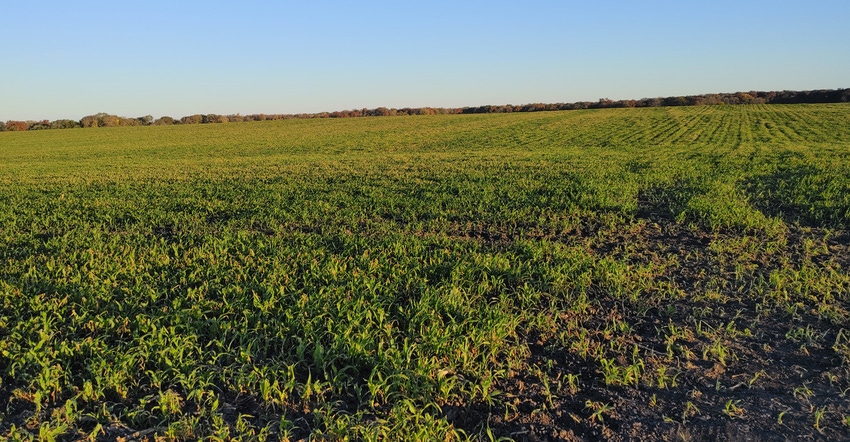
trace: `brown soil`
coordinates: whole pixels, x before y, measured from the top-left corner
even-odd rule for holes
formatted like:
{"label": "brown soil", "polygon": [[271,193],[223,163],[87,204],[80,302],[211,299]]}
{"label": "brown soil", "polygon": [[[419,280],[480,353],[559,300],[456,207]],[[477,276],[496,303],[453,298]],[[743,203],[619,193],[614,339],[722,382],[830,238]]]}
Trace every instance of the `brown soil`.
{"label": "brown soil", "polygon": [[[659,278],[679,287],[683,296],[652,305],[616,302],[601,292],[593,309],[579,319],[584,328],[597,333],[588,337],[593,343],[604,346],[614,339],[637,348],[643,364],[641,381],[631,385],[607,385],[600,364],[592,358],[584,358],[551,340],[530,334],[526,338],[530,354],[527,366],[540,368],[510,375],[496,386],[504,392],[503,403],[448,408],[443,412],[457,426],[473,432],[487,422],[494,435],[521,441],[581,441],[602,440],[681,441],[850,440],[850,353],[847,349],[848,315],[847,293],[836,293],[843,301],[833,300],[831,314],[823,314],[824,302],[801,295],[786,302],[774,302],[751,292],[756,280],[769,280],[772,271],[808,267],[845,273],[850,269],[850,232],[829,232],[818,229],[792,228],[776,239],[751,234],[751,242],[781,244],[777,250],[761,247],[749,252],[719,251],[713,244],[733,242],[749,235],[739,232],[708,234],[669,223],[665,226],[649,222],[636,224],[629,230],[606,230],[595,226],[558,239],[584,245],[595,253],[639,263],[662,262],[675,258],[679,265],[668,266]],[[631,332],[614,338],[601,332],[613,318],[630,325]],[[722,360],[710,348],[719,341],[727,353]],[[667,337],[671,330],[685,330],[669,347]],[[578,380],[573,388],[564,387],[569,375]],[[538,373],[545,373],[549,394]]]}

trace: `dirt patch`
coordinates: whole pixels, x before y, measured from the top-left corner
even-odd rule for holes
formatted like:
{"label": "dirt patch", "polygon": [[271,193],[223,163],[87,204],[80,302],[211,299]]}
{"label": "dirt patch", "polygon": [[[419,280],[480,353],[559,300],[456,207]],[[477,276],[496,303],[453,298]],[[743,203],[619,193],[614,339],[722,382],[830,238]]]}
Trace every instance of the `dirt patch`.
{"label": "dirt patch", "polygon": [[[473,431],[486,422],[495,436],[522,441],[650,440],[663,441],[686,440],[847,440],[850,436],[850,370],[846,353],[838,346],[849,325],[845,316],[825,314],[824,301],[795,289],[781,291],[778,274],[802,270],[822,275],[848,268],[848,232],[793,227],[781,238],[698,232],[677,225],[646,222],[623,228],[566,236],[562,240],[585,245],[592,253],[637,265],[670,262],[658,277],[678,290],[680,297],[661,296],[653,306],[629,304],[600,291],[590,312],[560,321],[567,336],[574,327],[573,337],[563,342],[530,333],[525,339],[530,353],[525,371],[502,378],[497,386],[504,393],[498,404],[480,404],[444,412],[456,426]],[[627,324],[627,331],[612,334],[608,330],[613,320]],[[598,350],[595,355],[579,355],[578,341]],[[848,307],[846,300],[831,304],[837,311]],[[624,374],[633,366],[635,378]]]}

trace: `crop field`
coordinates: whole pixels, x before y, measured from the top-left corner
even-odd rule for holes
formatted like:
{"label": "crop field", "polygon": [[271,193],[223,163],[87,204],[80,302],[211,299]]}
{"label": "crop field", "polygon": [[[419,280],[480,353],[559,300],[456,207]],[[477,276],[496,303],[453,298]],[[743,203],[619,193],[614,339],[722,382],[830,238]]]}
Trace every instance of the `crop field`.
{"label": "crop field", "polygon": [[470,115],[298,120],[183,126],[107,128],[0,133],[0,438],[31,440],[594,440],[850,440],[850,104],[717,106]]}

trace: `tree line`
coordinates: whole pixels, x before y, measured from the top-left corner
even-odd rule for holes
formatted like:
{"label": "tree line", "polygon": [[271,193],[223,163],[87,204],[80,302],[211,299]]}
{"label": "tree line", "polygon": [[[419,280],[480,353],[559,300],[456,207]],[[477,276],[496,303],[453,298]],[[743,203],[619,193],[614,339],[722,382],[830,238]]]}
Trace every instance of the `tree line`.
{"label": "tree line", "polygon": [[380,107],[372,109],[358,109],[329,112],[289,114],[263,114],[239,115],[196,114],[176,119],[166,115],[156,119],[149,115],[142,117],[131,118],[102,113],[86,116],[78,121],[68,119],[32,121],[0,121],[0,131],[15,131],[76,128],[220,123],[291,119],[322,118],[343,118],[410,115],[459,114],[528,112],[585,109],[717,105],[827,103],[850,102],[850,88],[842,89],[799,91],[773,91],[767,92],[757,91],[649,98],[634,100],[610,100],[604,97],[594,102],[552,103],[533,103],[521,105],[487,105],[474,107],[452,108],[435,108],[431,107],[411,108],[392,108]]}

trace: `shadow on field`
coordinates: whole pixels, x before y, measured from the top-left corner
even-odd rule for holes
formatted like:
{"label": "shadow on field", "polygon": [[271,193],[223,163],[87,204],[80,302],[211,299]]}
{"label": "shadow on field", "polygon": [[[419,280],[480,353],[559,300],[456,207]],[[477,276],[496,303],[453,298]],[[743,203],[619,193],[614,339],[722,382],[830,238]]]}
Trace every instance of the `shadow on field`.
{"label": "shadow on field", "polygon": [[760,211],[766,216],[782,219],[786,224],[797,224],[804,227],[821,227],[848,228],[847,214],[850,209],[831,196],[830,181],[821,170],[810,165],[800,165],[798,166],[783,166],[770,173],[747,178],[743,183],[743,189],[747,193],[753,207]]}
{"label": "shadow on field", "polygon": [[[788,228],[787,244],[778,251],[765,247],[750,253],[742,253],[738,234],[698,232],[670,222],[649,223],[641,221],[630,226],[601,227],[570,238],[593,255],[631,264],[632,270],[655,263],[660,272],[653,278],[665,283],[647,290],[639,300],[630,303],[600,287],[591,288],[592,300],[584,310],[567,309],[557,314],[559,338],[548,337],[532,329],[520,335],[521,344],[529,350],[522,368],[496,381],[500,399],[491,404],[481,401],[442,407],[444,418],[469,434],[482,434],[485,421],[492,440],[501,437],[517,441],[684,441],[847,440],[850,405],[845,398],[850,389],[844,318],[826,322],[813,307],[803,308],[809,299],[797,293],[789,306],[773,306],[773,300],[753,294],[752,281],[766,281],[784,266],[830,269],[834,263],[848,263],[847,231],[836,232],[829,240],[823,229]],[[685,205],[672,189],[655,189],[656,201]],[[815,243],[824,256],[814,258],[803,253],[807,243]],[[630,365],[641,374],[630,381],[622,376]],[[621,335],[610,327],[618,323],[629,323]],[[670,206],[662,206],[648,215],[656,219]],[[749,238],[753,241],[774,241],[768,236]],[[667,293],[662,287],[676,287]],[[741,271],[743,261],[750,266]]]}
{"label": "shadow on field", "polygon": [[689,180],[684,180],[680,179],[668,184],[651,186],[638,192],[638,202],[635,217],[657,221],[674,221],[686,211],[688,202],[699,193],[699,189],[694,183]]}

